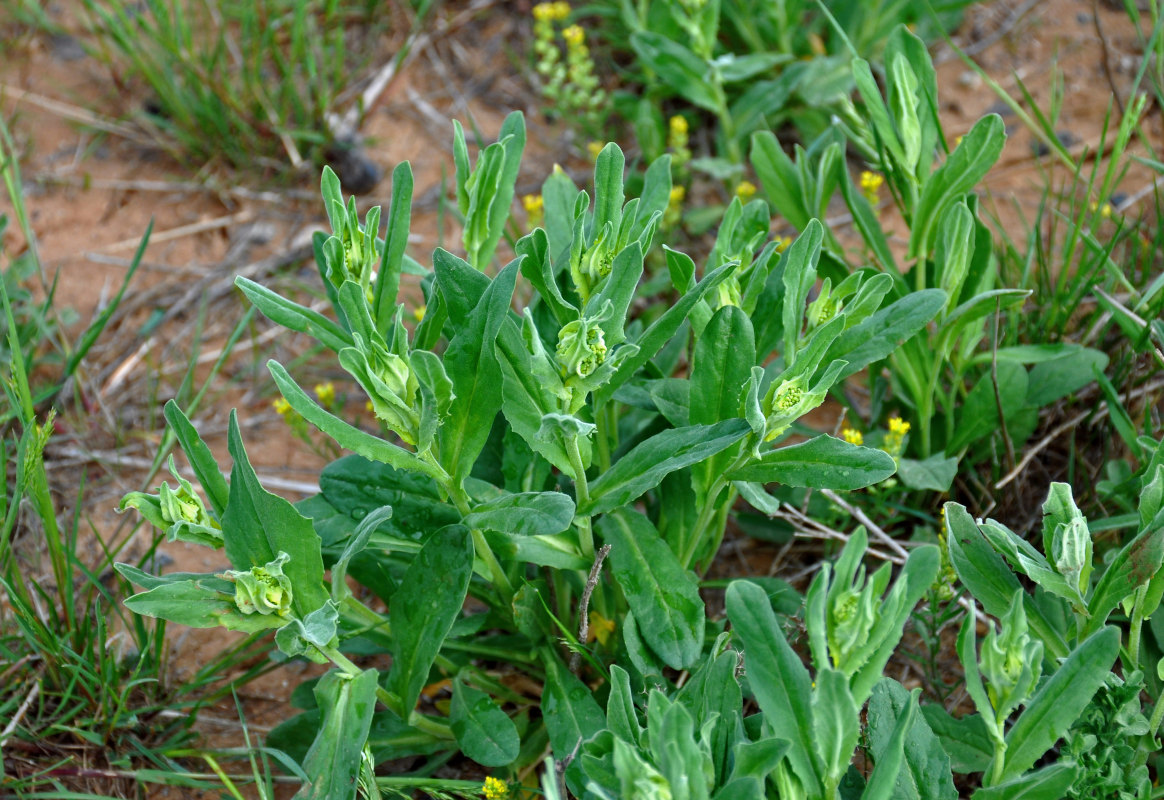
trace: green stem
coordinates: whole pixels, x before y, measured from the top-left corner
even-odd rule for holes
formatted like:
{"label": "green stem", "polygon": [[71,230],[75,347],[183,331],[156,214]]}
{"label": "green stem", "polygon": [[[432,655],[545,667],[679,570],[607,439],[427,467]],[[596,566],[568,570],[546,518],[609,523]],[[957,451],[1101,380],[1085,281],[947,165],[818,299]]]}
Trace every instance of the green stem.
{"label": "green stem", "polygon": [[715,480],[708,493],[706,501],[695,524],[691,537],[685,544],[681,559],[682,566],[686,569],[691,568],[691,563],[704,539],[705,530],[721,506],[716,502],[726,482],[721,476]]}
{"label": "green stem", "polygon": [[1004,771],[1007,746],[1005,740],[1001,735],[1003,722],[997,722],[997,734],[992,737],[994,740],[994,755],[990,786],[996,786],[1002,779]]}
{"label": "green stem", "polygon": [[[482,560],[490,574],[494,587],[499,593],[504,604],[508,605],[513,598],[514,590],[511,582],[503,567],[497,559],[481,530],[477,529],[471,529],[471,535],[474,545],[475,555]],[[451,480],[445,486],[446,491],[463,517],[468,515],[471,511],[467,495],[462,488],[453,484]]]}
{"label": "green stem", "polygon": [[1139,656],[1142,626],[1144,618],[1143,605],[1149,586],[1145,584],[1138,588],[1136,592],[1130,624],[1128,649],[1131,664],[1139,664]]}
{"label": "green stem", "polygon": [[595,419],[597,427],[596,438],[596,454],[600,469],[604,472],[610,469],[612,450],[611,434],[617,434],[617,420],[613,414],[614,408],[613,404],[608,403],[595,411]]}
{"label": "green stem", "polygon": [[[567,439],[567,451],[575,476],[576,501],[578,506],[587,506],[590,499],[586,474],[582,459],[577,436]],[[590,515],[579,515],[574,519],[579,531],[581,548],[583,557],[587,559],[594,559],[594,546]]]}

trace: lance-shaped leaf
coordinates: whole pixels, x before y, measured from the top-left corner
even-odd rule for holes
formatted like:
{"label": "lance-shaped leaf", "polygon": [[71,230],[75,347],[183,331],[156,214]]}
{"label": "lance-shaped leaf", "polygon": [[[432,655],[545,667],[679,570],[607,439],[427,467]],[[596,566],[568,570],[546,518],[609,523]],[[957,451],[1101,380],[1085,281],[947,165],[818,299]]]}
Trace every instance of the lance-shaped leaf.
{"label": "lance-shaped leaf", "polygon": [[405,718],[414,708],[422,688],[427,682],[430,669],[463,605],[472,571],[473,551],[469,530],[462,525],[450,525],[433,534],[426,542],[407,569],[398,589],[393,595],[390,609],[395,645],[388,681],[400,697]]}
{"label": "lance-shaped leaf", "polygon": [[980,788],[971,795],[971,800],[1062,800],[1074,784],[1079,771],[1078,763],[1070,760],[1055,763],[988,788]]}
{"label": "lance-shaped leaf", "polygon": [[371,668],[352,678],[333,670],[321,678],[314,691],[318,707],[322,710],[322,725],[304,760],[303,768],[310,779],[296,794],[294,800],[350,800],[356,797],[357,781],[376,703],[377,671]]}
{"label": "lance-shaped leaf", "polygon": [[849,362],[837,380],[842,380],[872,363],[888,356],[902,343],[918,333],[946,304],[946,294],[938,289],[926,289],[919,292],[913,292],[871,315],[861,322],[847,329],[834,340],[823,360],[827,363],[839,359]]}
{"label": "lance-shaped leaf", "polygon": [[663,431],[642,442],[624,456],[590,486],[590,502],[578,508],[578,514],[594,515],[624,506],[659,484],[665,475],[678,469],[695,464],[727,448],[744,437],[751,430],[743,419],[733,419],[711,425],[697,425]]}
{"label": "lance-shaped leaf", "polygon": [[262,313],[272,321],[288,329],[310,335],[326,347],[335,352],[352,345],[352,337],[338,325],[318,312],[284,298],[277,293],[243,276],[237,276],[234,283]]}
{"label": "lance-shaped leaf", "polygon": [[734,581],[726,592],[727,612],[735,633],[743,643],[745,667],[750,686],[774,736],[789,743],[788,760],[809,797],[822,793],[823,766],[818,753],[813,720],[811,678],[798,656],[789,645],[764,590],[756,584],[744,581]]}
{"label": "lance-shaped leaf", "polygon": [[[591,690],[575,676],[569,672],[553,652],[544,652],[545,679],[541,702],[541,708],[554,757],[557,761],[563,761],[578,750],[581,743],[598,733],[604,726],[604,715]],[[581,774],[578,761],[574,761],[566,771],[567,784],[575,796],[581,796],[580,785]]]}
{"label": "lance-shaped leaf", "polygon": [[573,521],[575,506],[574,501],[567,495],[557,492],[528,492],[516,494],[509,494],[475,505],[470,513],[464,518],[464,524],[471,528],[486,529],[529,536],[558,534],[566,530]]}
{"label": "lance-shaped leaf", "polygon": [[1005,763],[1001,780],[1006,781],[1022,775],[1065,734],[1090,702],[1093,695],[1105,681],[1120,650],[1120,633],[1117,627],[1107,626],[1093,634],[1075,649],[1036,693],[1006,735]]}
{"label": "lance-shaped leaf", "polygon": [[183,450],[216,515],[220,520],[225,510],[229,495],[229,487],[210,450],[182,410],[173,400],[168,400],[164,408],[164,415]]}
{"label": "lance-shaped leaf", "polygon": [[[902,800],[957,800],[958,794],[952,780],[950,759],[939,740],[922,714],[916,714],[907,728],[903,751],[903,767],[898,774],[890,796]],[[902,686],[891,678],[883,678],[874,688],[868,706],[868,734],[875,763],[880,765],[887,760],[898,721],[902,714],[917,706],[916,698]]]}
{"label": "lance-shaped leaf", "polygon": [[487,767],[499,767],[508,765],[517,758],[520,747],[520,739],[515,724],[493,701],[486,693],[469,686],[459,679],[453,682],[453,694],[450,712],[450,725],[462,752],[477,763]]}
{"label": "lance-shaped leaf", "polygon": [[839,490],[854,490],[882,481],[894,474],[896,466],[893,458],[881,450],[855,445],[824,433],[808,441],[765,452],[761,458],[732,471],[728,476],[731,480],[750,481],[761,483],[778,482],[790,486]]}
{"label": "lance-shaped leaf", "polygon": [[1152,579],[1159,571],[1164,558],[1164,525],[1148,526],[1140,531],[1135,538],[1122,548],[1105,570],[1088,602],[1090,617],[1085,625],[1083,635],[1088,635],[1104,624],[1113,609],[1140,586]]}
{"label": "lance-shaped leaf", "polygon": [[233,598],[234,584],[213,574],[173,573],[162,576],[152,576],[130,565],[118,563],[114,566],[123,577],[146,590],[124,600],[126,607],[139,614],[166,620],[191,627],[208,628],[220,626],[249,633],[276,628],[286,624],[287,619],[276,615],[242,614]]}
{"label": "lance-shaped leaf", "polygon": [[382,257],[373,291],[373,301],[375,317],[378,330],[388,330],[396,310],[400,278],[403,269],[405,253],[410,227],[413,184],[413,176],[409,162],[403,161],[395,167],[392,174],[392,196],[387,217],[387,225]]}
{"label": "lance-shaped leaf", "polygon": [[489,285],[464,326],[453,338],[444,356],[445,367],[453,386],[455,396],[449,406],[448,417],[440,429],[440,461],[458,483],[467,476],[487,440],[493,421],[502,405],[501,374],[494,345],[509,308],[520,263],[518,258],[505,267]]}
{"label": "lance-shaped leaf", "polygon": [[223,519],[225,553],[236,570],[245,571],[274,562],[281,551],[290,557],[283,569],[293,588],[291,608],[296,617],[304,618],[327,602],[328,596],[323,584],[323,568],[320,539],[308,518],[304,517],[286,500],[263,489],[246,455],[238,428],[236,415],[232,410],[229,423],[228,448],[233,460],[229,499]]}
{"label": "lance-shaped leaf", "polygon": [[648,518],[634,511],[620,509],[598,520],[597,530],[607,544],[611,544],[610,558],[612,571],[639,623],[642,637],[663,662],[675,669],[684,669],[696,661],[702,651],[705,625],[705,608],[693,573],[683,568],[675,554],[663,541]]}
{"label": "lance-shaped leaf", "polygon": [[[689,422],[693,424],[712,424],[741,416],[741,406],[756,358],[754,335],[750,320],[741,309],[729,305],[719,309],[705,327],[696,345],[691,369]],[[730,463],[734,450],[728,449],[709,459],[693,470],[697,493],[704,495],[716,476],[721,475]]]}
{"label": "lance-shaped leaf", "polygon": [[836,781],[844,774],[852,758],[860,733],[859,709],[849,688],[849,682],[844,673],[830,668],[826,668],[817,673],[812,699],[812,715],[817,752],[821,755],[826,774]]}

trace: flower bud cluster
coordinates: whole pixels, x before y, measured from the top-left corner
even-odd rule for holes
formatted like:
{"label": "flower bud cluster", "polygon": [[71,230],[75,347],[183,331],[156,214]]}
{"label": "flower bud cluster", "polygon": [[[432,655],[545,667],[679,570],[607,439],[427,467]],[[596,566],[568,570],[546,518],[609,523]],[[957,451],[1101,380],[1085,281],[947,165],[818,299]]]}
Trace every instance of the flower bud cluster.
{"label": "flower bud cluster", "polygon": [[283,566],[291,559],[287,553],[280,551],[276,559],[261,567],[257,566],[245,571],[227,570],[222,577],[235,582],[235,604],[243,614],[277,615],[283,617],[289,615],[293,594],[290,578],[283,574]]}
{"label": "flower bud cluster", "polygon": [[[568,2],[544,2],[533,7],[534,25],[534,51],[537,58],[535,69],[543,80],[542,93],[560,115],[577,117],[586,126],[595,127],[600,112],[607,100],[606,93],[600,89],[592,57],[586,42],[585,31],[577,24],[570,25],[557,32],[555,23],[562,23],[568,18],[571,8]],[[558,40],[559,36],[565,47],[565,60]]]}

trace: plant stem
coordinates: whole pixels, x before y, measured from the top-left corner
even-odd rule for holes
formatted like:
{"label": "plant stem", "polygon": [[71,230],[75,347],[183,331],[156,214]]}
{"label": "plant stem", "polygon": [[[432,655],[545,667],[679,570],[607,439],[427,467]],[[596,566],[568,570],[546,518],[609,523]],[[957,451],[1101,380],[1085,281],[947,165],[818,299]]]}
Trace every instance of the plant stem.
{"label": "plant stem", "polygon": [[[567,451],[575,476],[576,501],[578,506],[587,506],[590,501],[587,478],[582,460],[577,435],[567,440]],[[587,559],[593,559],[595,554],[590,515],[579,515],[574,519],[579,531],[582,556]]]}
{"label": "plant stem", "polygon": [[[686,569],[691,568],[691,564],[704,538],[705,530],[720,507],[717,500],[726,483],[723,477],[718,477],[712,485],[707,495],[706,501],[695,524],[691,537],[685,544],[681,559],[682,566]],[[729,497],[734,493],[729,492]]]}
{"label": "plant stem", "polygon": [[[514,592],[513,586],[499,561],[498,561],[482,531],[474,528],[470,530],[474,545],[475,555],[483,561],[489,571],[494,587],[500,594],[504,604],[508,605],[512,599]],[[468,515],[471,511],[466,493],[461,487],[457,486],[450,480],[445,486],[446,491],[463,517]]]}

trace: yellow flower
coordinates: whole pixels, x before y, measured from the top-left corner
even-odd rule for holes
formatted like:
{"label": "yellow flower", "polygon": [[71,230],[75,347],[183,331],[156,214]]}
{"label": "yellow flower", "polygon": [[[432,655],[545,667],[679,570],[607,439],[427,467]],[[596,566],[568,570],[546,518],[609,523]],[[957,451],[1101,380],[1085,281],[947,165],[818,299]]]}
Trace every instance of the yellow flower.
{"label": "yellow flower", "polygon": [[883,176],[867,170],[861,172],[860,179],[860,188],[866,199],[873,205],[877,204],[879,191],[884,182]]}
{"label": "yellow flower", "polygon": [[1100,205],[1094,201],[1090,203],[1090,209],[1094,214],[1097,210],[1102,218],[1107,219],[1112,216],[1112,206],[1106,202]]}
{"label": "yellow flower", "polygon": [[674,187],[670,190],[669,201],[669,205],[676,206],[681,205],[685,198],[686,190],[684,186],[679,185]]}
{"label": "yellow flower", "polygon": [[508,786],[501,780],[492,776],[490,776],[485,779],[483,786],[483,795],[486,800],[503,800],[508,797]]}
{"label": "yellow flower", "polygon": [[336,396],[334,385],[330,381],[322,384],[318,384],[314,387],[314,391],[321,404],[326,407],[330,407],[335,402]]}
{"label": "yellow flower", "polygon": [[538,194],[527,194],[522,197],[522,204],[527,216],[527,220],[530,228],[535,228],[541,225],[544,219],[544,201],[542,195]]}
{"label": "yellow flower", "polygon": [[591,161],[596,161],[600,154],[603,148],[603,144],[597,141],[590,141],[587,145],[587,151]]}
{"label": "yellow flower", "polygon": [[577,25],[572,25],[562,30],[562,36],[568,47],[577,47],[583,44],[585,39],[585,34],[583,29]]}
{"label": "yellow flower", "polygon": [[535,19],[544,22],[560,21],[565,19],[569,14],[571,9],[568,2],[545,2],[534,6],[532,12]]}
{"label": "yellow flower", "polygon": [[423,304],[416,307],[413,312],[414,319],[419,322],[423,319],[426,313],[427,309],[426,305]]}
{"label": "yellow flower", "polygon": [[669,118],[669,129],[670,135],[673,140],[683,140],[685,143],[689,128],[688,121],[681,115],[675,115]]}
{"label": "yellow flower", "polygon": [[275,410],[280,416],[285,417],[291,411],[291,407],[287,400],[281,397],[272,402],[272,404]]}
{"label": "yellow flower", "polygon": [[855,429],[846,427],[842,429],[842,437],[846,442],[859,446],[863,444],[863,434]]}
{"label": "yellow flower", "polygon": [[908,433],[911,427],[910,423],[899,417],[894,416],[888,420],[888,424],[890,433],[900,436],[903,436]]}
{"label": "yellow flower", "polygon": [[776,248],[777,252],[784,252],[792,243],[794,239],[790,236],[777,236],[775,239]]}
{"label": "yellow flower", "polygon": [[590,611],[589,615],[590,631],[590,635],[591,639],[596,638],[601,645],[605,646],[616,628],[615,621],[607,619],[596,611]]}
{"label": "yellow flower", "polygon": [[892,416],[888,421],[888,431],[882,442],[881,449],[890,455],[896,460],[900,457],[903,449],[905,437],[910,430],[910,423],[897,416]]}
{"label": "yellow flower", "polygon": [[742,202],[746,202],[752,198],[757,192],[757,187],[747,180],[741,182],[736,186],[735,191],[736,196],[740,198]]}

